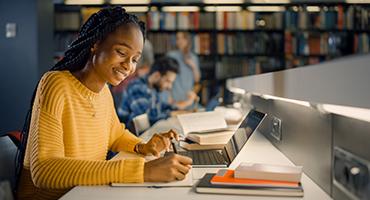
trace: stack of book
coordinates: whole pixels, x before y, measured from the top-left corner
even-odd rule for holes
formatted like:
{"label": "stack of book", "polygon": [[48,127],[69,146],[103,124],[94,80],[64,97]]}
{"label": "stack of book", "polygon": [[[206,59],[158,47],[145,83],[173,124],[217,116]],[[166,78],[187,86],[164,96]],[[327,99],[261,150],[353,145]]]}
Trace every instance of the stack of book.
{"label": "stack of book", "polygon": [[302,172],[302,167],[288,166],[275,165],[263,164],[243,163],[234,170],[223,169],[219,170],[217,174],[212,173],[208,173],[201,179],[196,187],[196,192],[201,193],[233,194],[252,195],[275,196],[283,196],[302,197],[304,193],[300,180]]}
{"label": "stack of book", "polygon": [[224,114],[218,111],[212,111],[208,112],[201,112],[179,115],[177,116],[183,130],[186,139],[184,141],[180,141],[180,146],[188,150],[214,149],[222,149],[232,136],[235,128],[231,128],[227,125]]}

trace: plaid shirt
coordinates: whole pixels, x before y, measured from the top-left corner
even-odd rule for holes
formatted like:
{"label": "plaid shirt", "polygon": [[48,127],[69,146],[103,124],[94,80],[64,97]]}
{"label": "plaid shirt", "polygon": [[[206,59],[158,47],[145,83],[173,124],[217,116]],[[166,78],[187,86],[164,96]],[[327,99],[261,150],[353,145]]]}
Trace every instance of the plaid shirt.
{"label": "plaid shirt", "polygon": [[176,107],[164,101],[160,97],[160,93],[155,89],[148,87],[148,76],[145,76],[132,81],[127,87],[123,94],[122,98],[122,102],[118,109],[118,116],[120,117],[121,121],[127,124],[131,123],[134,117],[143,114],[147,112],[150,123],[153,124],[159,120],[168,118],[171,111],[176,109]]}

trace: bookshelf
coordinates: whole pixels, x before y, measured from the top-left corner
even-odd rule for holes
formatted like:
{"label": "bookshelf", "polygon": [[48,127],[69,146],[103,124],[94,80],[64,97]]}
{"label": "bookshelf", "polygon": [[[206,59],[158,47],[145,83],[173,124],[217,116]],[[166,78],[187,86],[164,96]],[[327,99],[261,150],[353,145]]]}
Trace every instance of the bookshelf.
{"label": "bookshelf", "polygon": [[[221,6],[201,3],[148,3],[148,11],[136,13],[147,25],[147,36],[154,46],[155,56],[158,57],[175,48],[175,35],[177,31],[187,31],[192,34],[193,50],[199,56],[202,80],[210,84],[223,86],[227,78],[244,76],[276,71],[318,63],[346,55],[358,53],[369,53],[370,37],[370,4],[358,4],[332,1],[323,3],[313,2],[278,4],[258,4],[250,3],[220,5],[222,6],[239,7],[238,11],[211,12],[207,7]],[[55,4],[56,21],[55,32],[56,59],[60,58],[68,43],[76,36],[78,28],[89,15],[99,9],[103,5],[73,6]],[[198,9],[195,11],[183,11],[169,12],[164,8],[170,6],[191,6]],[[251,9],[256,5],[267,8],[273,6],[278,6],[279,10],[264,12]],[[64,25],[65,20],[73,23]]]}

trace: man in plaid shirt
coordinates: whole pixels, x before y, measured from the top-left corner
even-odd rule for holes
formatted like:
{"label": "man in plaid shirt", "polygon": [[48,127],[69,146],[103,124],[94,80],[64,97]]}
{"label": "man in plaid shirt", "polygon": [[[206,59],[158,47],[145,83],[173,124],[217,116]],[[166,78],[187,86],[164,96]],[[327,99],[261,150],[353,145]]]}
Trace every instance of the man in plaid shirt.
{"label": "man in plaid shirt", "polygon": [[128,128],[132,130],[132,120],[137,116],[146,113],[148,116],[149,121],[151,125],[159,120],[168,118],[173,110],[177,110],[177,105],[172,105],[160,98],[160,92],[171,89],[179,69],[177,61],[168,57],[164,57],[157,60],[153,65],[149,74],[133,81],[129,84],[123,94],[121,106],[116,110],[121,121],[125,123]]}

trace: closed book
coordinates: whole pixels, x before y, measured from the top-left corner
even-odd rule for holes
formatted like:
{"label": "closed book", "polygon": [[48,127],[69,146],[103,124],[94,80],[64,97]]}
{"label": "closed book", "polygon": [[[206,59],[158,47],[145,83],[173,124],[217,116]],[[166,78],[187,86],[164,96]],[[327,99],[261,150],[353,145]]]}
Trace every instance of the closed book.
{"label": "closed book", "polygon": [[270,187],[275,188],[299,188],[301,183],[297,182],[279,181],[267,180],[251,179],[247,179],[243,178],[243,179],[234,177],[234,170],[220,169],[217,173],[212,179],[211,182],[212,184],[225,185],[229,185],[250,186]]}
{"label": "closed book", "polygon": [[275,165],[270,164],[252,163],[242,163],[235,169],[234,176],[237,178],[244,178],[264,180],[288,181],[295,182],[300,182],[302,171],[302,166],[297,166]]}
{"label": "closed book", "polygon": [[216,144],[202,145],[188,139],[185,139],[185,141],[180,141],[180,146],[185,149],[190,150],[211,150],[224,149],[222,148],[226,145],[224,144]]}
{"label": "closed book", "polygon": [[235,131],[217,131],[219,132],[206,133],[194,134],[192,133],[187,135],[186,138],[190,140],[200,144],[203,145],[223,144],[226,144],[232,136],[234,132]]}
{"label": "closed book", "polygon": [[211,184],[211,180],[215,174],[213,173],[206,173],[202,179],[198,183],[195,188],[195,191],[198,193],[222,194],[231,194],[236,195],[234,194],[246,195],[269,196],[283,196],[298,197],[302,197],[304,193],[302,187],[296,188],[275,188],[267,187],[245,186],[222,185]]}

